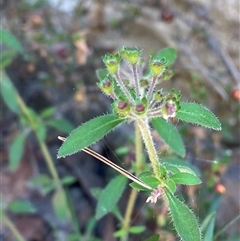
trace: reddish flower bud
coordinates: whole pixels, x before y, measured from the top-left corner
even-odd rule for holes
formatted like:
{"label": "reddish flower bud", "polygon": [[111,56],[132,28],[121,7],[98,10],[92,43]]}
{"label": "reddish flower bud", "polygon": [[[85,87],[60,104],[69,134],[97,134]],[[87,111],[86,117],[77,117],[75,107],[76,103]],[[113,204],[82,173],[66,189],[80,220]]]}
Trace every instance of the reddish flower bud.
{"label": "reddish flower bud", "polygon": [[131,108],[130,104],[127,101],[121,100],[120,101],[118,100],[114,102],[113,107],[114,105],[114,110],[118,116],[122,117],[126,117],[130,112]]}
{"label": "reddish flower bud", "polygon": [[235,100],[240,100],[240,89],[234,89],[231,94],[231,97]]}
{"label": "reddish flower bud", "polygon": [[222,194],[224,194],[226,191],[226,189],[224,185],[220,183],[217,183],[214,188],[215,192]]}
{"label": "reddish flower bud", "polygon": [[141,103],[139,105],[138,103],[135,107],[135,111],[140,113],[144,112],[145,108],[145,105]]}

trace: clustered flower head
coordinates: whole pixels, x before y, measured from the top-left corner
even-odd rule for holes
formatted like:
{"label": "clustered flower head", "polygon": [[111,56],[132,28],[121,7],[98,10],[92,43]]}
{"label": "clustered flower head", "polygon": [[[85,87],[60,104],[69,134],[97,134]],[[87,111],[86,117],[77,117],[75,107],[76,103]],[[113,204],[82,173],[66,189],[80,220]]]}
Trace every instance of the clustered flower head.
{"label": "clustered flower head", "polygon": [[[134,119],[141,118],[152,119],[150,118],[162,117],[166,119],[170,117],[175,117],[176,113],[180,108],[179,102],[180,98],[180,93],[173,90],[166,92],[157,88],[160,82],[170,79],[173,75],[173,71],[169,68],[168,63],[164,58],[160,59],[158,56],[150,58],[148,69],[145,75],[141,74],[143,61],[141,60],[142,51],[137,48],[130,48],[124,47],[115,54],[108,54],[104,56],[103,60],[108,73],[101,77],[98,85],[103,92],[104,93],[113,99],[113,108],[116,115],[123,118]],[[127,61],[130,67],[131,73],[121,70],[121,61],[123,60]]]}

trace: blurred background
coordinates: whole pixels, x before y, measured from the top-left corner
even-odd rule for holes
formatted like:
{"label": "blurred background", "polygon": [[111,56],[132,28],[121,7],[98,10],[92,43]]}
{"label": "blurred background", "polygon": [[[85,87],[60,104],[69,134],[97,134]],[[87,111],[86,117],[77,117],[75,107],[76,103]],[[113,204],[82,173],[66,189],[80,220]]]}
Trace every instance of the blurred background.
{"label": "blurred background", "polygon": [[[33,241],[62,240],[79,240],[79,236],[71,235],[76,228],[80,230],[81,240],[90,241],[96,240],[115,241],[113,233],[119,229],[119,222],[114,215],[110,214],[99,220],[94,219],[97,191],[105,186],[116,173],[86,154],[81,153],[62,159],[55,158],[61,142],[56,137],[60,135],[66,136],[73,128],[94,117],[111,112],[111,100],[102,94],[96,85],[97,79],[95,72],[98,68],[103,68],[102,56],[123,46],[143,48],[143,58],[147,61],[150,55],[166,47],[173,47],[178,51],[178,57],[173,67],[175,74],[172,79],[161,86],[168,90],[175,88],[181,91],[183,101],[192,101],[201,103],[215,113],[222,124],[222,131],[218,132],[180,122],[175,124],[182,135],[188,153],[184,160],[198,168],[203,181],[202,185],[192,188],[180,187],[179,192],[198,216],[200,225],[211,211],[216,211],[215,228],[215,240],[240,240],[240,219],[240,150],[239,115],[240,87],[239,0],[219,1],[195,0],[135,0],[129,1],[95,0],[2,0],[1,5],[1,18],[2,34],[8,32],[14,35],[20,46],[10,37],[8,43],[1,41],[1,55],[3,60],[8,59],[0,65],[4,72],[3,78],[7,78],[13,85],[28,108],[34,109],[33,120],[43,120],[37,131],[38,139],[28,131],[31,129],[22,115],[8,107],[1,97],[1,162],[1,189],[2,215],[10,220],[25,239]],[[167,211],[161,203],[148,207],[145,203],[146,195],[140,194],[136,203],[131,223],[146,226],[145,231],[139,235],[130,236],[128,240],[143,240],[156,232],[161,235],[159,240],[178,240],[171,226]],[[131,168],[131,164],[134,159],[134,130],[132,125],[124,125],[93,146],[94,150],[127,169]],[[45,143],[60,178],[65,178],[64,186],[67,191],[68,200],[75,214],[75,228],[71,222],[61,221],[53,209],[60,198],[52,202],[53,190],[51,183],[48,164],[44,161],[43,146],[38,144]],[[16,240],[7,222],[3,222],[0,233],[1,240],[11,241]],[[156,134],[157,148],[163,157],[172,154]],[[129,195],[129,187],[125,192],[119,204],[120,211],[124,214],[126,201]],[[12,45],[17,46],[14,55],[11,51]],[[13,97],[16,93],[8,97],[10,105]]]}

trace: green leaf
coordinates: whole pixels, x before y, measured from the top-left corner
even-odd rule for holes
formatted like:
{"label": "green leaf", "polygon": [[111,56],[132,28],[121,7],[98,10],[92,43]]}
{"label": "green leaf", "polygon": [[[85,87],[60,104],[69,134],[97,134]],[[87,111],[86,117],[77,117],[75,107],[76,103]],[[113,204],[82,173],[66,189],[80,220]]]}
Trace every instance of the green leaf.
{"label": "green leaf", "polygon": [[101,81],[106,78],[107,74],[108,76],[108,71],[105,69],[98,69],[97,71],[96,69],[96,74],[99,81]]}
{"label": "green leaf", "polygon": [[46,122],[47,125],[55,128],[60,131],[64,133],[68,133],[74,129],[74,126],[68,121],[64,119],[53,119]]}
{"label": "green leaf", "polygon": [[139,191],[148,191],[150,190],[137,183],[133,182],[128,185],[130,186],[134,189],[137,189]]}
{"label": "green leaf", "polygon": [[68,238],[64,240],[69,241],[73,241],[82,240],[79,238],[82,238],[78,236],[80,235],[76,233],[71,233],[73,234],[70,234],[66,237]]}
{"label": "green leaf", "polygon": [[201,241],[201,235],[197,220],[195,216],[191,210],[182,202],[177,198],[170,192],[167,189],[165,193],[168,200],[171,215],[173,219],[173,223],[176,230],[181,239],[185,241]]}
{"label": "green leaf", "polygon": [[53,207],[56,214],[58,218],[62,221],[67,220],[69,216],[67,200],[66,196],[63,190],[61,189],[57,189],[54,194],[52,200]]}
{"label": "green leaf", "polygon": [[141,172],[138,176],[139,179],[141,179],[145,177],[149,177],[153,176],[153,173],[149,171],[145,171]]}
{"label": "green leaf", "polygon": [[97,220],[93,217],[91,217],[88,221],[86,225],[86,230],[84,234],[86,235],[84,236],[90,236],[97,224]]}
{"label": "green leaf", "polygon": [[[148,171],[143,171],[145,172],[141,172],[138,176],[139,179],[150,186],[150,187],[154,188],[158,188],[157,187],[159,184],[160,183],[158,179],[154,177],[152,172]],[[146,188],[138,184],[138,183],[133,182],[129,184],[131,187],[140,191],[148,191],[150,190]]]}
{"label": "green leaf", "polygon": [[129,228],[129,233],[134,234],[138,234],[144,232],[146,228],[145,226],[133,226]]}
{"label": "green leaf", "polygon": [[0,29],[1,42],[5,45],[17,52],[23,53],[24,52],[22,46],[15,36],[13,34],[6,30],[2,29]]}
{"label": "green leaf", "polygon": [[15,200],[11,202],[8,205],[7,209],[12,212],[20,214],[35,213],[36,211],[35,207],[28,201],[20,200]]}
{"label": "green leaf", "polygon": [[158,241],[160,237],[160,235],[159,234],[155,234],[150,237],[144,240],[145,241]]}
{"label": "green leaf", "polygon": [[15,52],[12,50],[4,50],[4,52],[3,50],[1,54],[0,65],[0,70],[2,70],[8,66],[12,61],[15,55]]}
{"label": "green leaf", "polygon": [[116,238],[122,237],[123,236],[127,234],[127,231],[123,229],[121,229],[119,230],[115,232],[114,232],[113,236]]}
{"label": "green leaf", "polygon": [[53,107],[48,107],[46,108],[42,111],[41,111],[40,115],[42,119],[44,119],[50,117],[54,114],[55,108]]}
{"label": "green leaf", "polygon": [[163,48],[165,49],[161,49],[156,55],[156,57],[160,58],[158,59],[163,59],[163,58],[167,61],[167,65],[170,65],[174,63],[177,57],[177,53],[175,49],[173,48]]}
{"label": "green leaf", "polygon": [[108,213],[112,211],[119,200],[125,188],[127,181],[127,179],[123,176],[122,175],[115,177],[107,186],[107,187],[103,189],[101,193],[97,204],[96,217],[98,219],[99,219]]}
{"label": "green leaf", "polygon": [[[170,156],[168,157],[162,158],[161,163],[164,164],[165,168],[168,169],[172,167],[170,166],[174,167],[178,168],[178,169],[180,172],[183,171],[183,168],[187,168],[189,170],[197,176],[200,176],[200,172],[198,168],[192,165],[184,160],[174,156]],[[187,172],[186,170],[185,172]]]}
{"label": "green leaf", "polygon": [[221,130],[221,124],[215,115],[208,109],[200,104],[195,103],[181,102],[180,105],[181,107],[179,111],[177,112],[176,117],[181,120],[187,122],[199,125],[216,130]]}
{"label": "green leaf", "polygon": [[181,172],[177,173],[176,173],[171,176],[171,180],[172,180],[176,183],[184,185],[197,185],[202,183],[201,179],[200,179],[196,176],[190,173],[186,173]]}
{"label": "green leaf", "polygon": [[20,161],[23,155],[24,151],[25,142],[28,132],[23,132],[16,136],[15,138],[11,144],[9,152],[9,166],[10,170],[14,171],[18,168],[19,164]]}
{"label": "green leaf", "polygon": [[101,188],[92,188],[90,191],[94,198],[95,197],[96,199],[100,199],[99,198],[101,194],[102,190]]}
{"label": "green leaf", "polygon": [[165,183],[165,184],[172,193],[174,194],[176,190],[176,186],[174,181],[170,179],[168,179]]}
{"label": "green leaf", "polygon": [[165,143],[175,152],[182,157],[185,156],[185,148],[181,137],[177,129],[169,122],[162,118],[157,118],[152,120],[152,124],[153,126],[157,131]]}
{"label": "green leaf", "polygon": [[76,180],[77,179],[73,176],[67,176],[61,179],[62,184],[69,185],[75,182]]}
{"label": "green leaf", "polygon": [[43,174],[36,176],[31,179],[29,183],[33,186],[39,188],[42,193],[45,194],[46,194],[54,189],[55,187],[54,181],[47,175],[46,174]]}
{"label": "green leaf", "polygon": [[116,149],[115,150],[115,154],[118,155],[127,155],[130,151],[130,147],[126,146],[121,146],[123,147],[120,147]]}
{"label": "green leaf", "polygon": [[124,219],[121,213],[121,211],[120,211],[118,206],[114,206],[116,207],[110,212],[117,218],[118,221],[122,223]]}
{"label": "green leaf", "polygon": [[9,78],[4,71],[2,72],[1,70],[0,75],[3,77],[1,78],[0,79],[0,88],[1,94],[3,98],[4,101],[10,110],[16,113],[20,112],[19,111],[18,103],[17,102],[17,96],[16,91],[12,83]]}
{"label": "green leaf", "polygon": [[141,177],[141,179],[139,179],[148,185],[153,188],[157,188],[158,184],[159,186],[160,181],[156,178],[152,176],[144,176],[146,177]]}
{"label": "green leaf", "polygon": [[41,175],[36,176],[31,179],[30,178],[30,183],[35,186],[40,187],[41,187],[51,184],[53,181],[49,176],[45,174],[41,174]]}
{"label": "green leaf", "polygon": [[170,165],[165,165],[165,167],[167,170],[167,171],[172,173],[172,174],[180,172],[180,171],[176,166]]}
{"label": "green leaf", "polygon": [[124,119],[122,119],[116,116],[112,115],[104,115],[91,120],[78,127],[70,133],[70,134],[66,141],[64,141],[58,152],[58,158],[73,154],[94,143],[99,140],[105,135],[118,125],[124,121]]}
{"label": "green leaf", "polygon": [[214,230],[216,214],[215,212],[211,213],[204,219],[204,220],[201,226],[202,231],[204,231],[205,229],[203,241],[214,240],[213,235],[214,237]]}

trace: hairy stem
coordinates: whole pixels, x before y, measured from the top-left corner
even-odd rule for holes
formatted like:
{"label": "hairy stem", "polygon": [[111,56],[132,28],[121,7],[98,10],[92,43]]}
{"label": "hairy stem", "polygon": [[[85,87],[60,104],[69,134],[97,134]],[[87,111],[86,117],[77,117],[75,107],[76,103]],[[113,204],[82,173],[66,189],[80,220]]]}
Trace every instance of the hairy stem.
{"label": "hairy stem", "polygon": [[140,85],[139,81],[140,82],[138,78],[137,68],[137,64],[133,64],[132,67],[133,77],[134,75],[135,87],[137,96],[140,97]]}
{"label": "hairy stem", "polygon": [[[132,189],[130,195],[127,206],[124,218],[123,224],[122,226],[124,230],[128,231],[129,227],[130,226],[131,218],[136,200],[138,192],[137,189]],[[142,143],[140,130],[138,126],[136,124],[135,127],[135,147],[136,163],[137,171],[136,169],[137,175],[142,169]],[[122,237],[122,241],[127,241],[128,239],[128,232],[127,232],[123,238]]]}
{"label": "hairy stem", "polygon": [[118,72],[117,74],[116,72],[115,77],[116,79],[123,92],[126,96],[132,105],[134,105],[134,100],[131,95],[129,91],[124,84]]}
{"label": "hairy stem", "polygon": [[159,178],[161,177],[161,173],[160,173],[158,157],[151,134],[149,125],[147,119],[140,119],[140,118],[136,120],[137,125],[138,125],[141,132],[142,137],[144,141],[146,149],[147,149],[149,157],[150,160],[152,165],[153,171],[156,177]]}
{"label": "hairy stem", "polygon": [[150,85],[149,90],[147,94],[147,99],[150,101],[152,101],[152,98],[151,100],[153,92],[156,85],[157,79],[159,77],[156,76],[154,77],[153,78]]}

